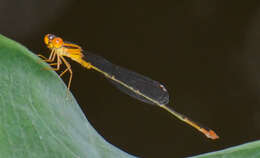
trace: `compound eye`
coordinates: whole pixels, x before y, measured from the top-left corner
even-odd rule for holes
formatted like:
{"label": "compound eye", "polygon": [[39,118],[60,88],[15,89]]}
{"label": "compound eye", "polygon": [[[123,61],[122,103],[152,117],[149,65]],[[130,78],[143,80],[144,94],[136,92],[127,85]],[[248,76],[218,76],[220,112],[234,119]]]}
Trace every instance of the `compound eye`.
{"label": "compound eye", "polygon": [[57,37],[55,37],[52,41],[52,43],[55,48],[59,48],[62,47],[63,43],[63,40],[61,38]]}
{"label": "compound eye", "polygon": [[56,36],[52,34],[49,34],[47,35],[49,40],[53,40]]}
{"label": "compound eye", "polygon": [[55,35],[50,34],[46,34],[48,35],[45,35],[44,39],[44,43],[47,45],[49,45],[51,42],[55,37]]}

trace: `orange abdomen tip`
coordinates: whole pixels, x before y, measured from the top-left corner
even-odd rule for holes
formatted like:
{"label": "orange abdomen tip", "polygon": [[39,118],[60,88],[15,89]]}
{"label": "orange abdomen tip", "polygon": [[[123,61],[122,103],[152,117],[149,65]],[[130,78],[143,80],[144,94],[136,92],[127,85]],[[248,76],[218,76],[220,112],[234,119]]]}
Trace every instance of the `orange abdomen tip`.
{"label": "orange abdomen tip", "polygon": [[203,129],[202,130],[202,131],[206,136],[207,137],[214,140],[217,139],[219,139],[219,136],[212,130],[208,130],[210,131]]}

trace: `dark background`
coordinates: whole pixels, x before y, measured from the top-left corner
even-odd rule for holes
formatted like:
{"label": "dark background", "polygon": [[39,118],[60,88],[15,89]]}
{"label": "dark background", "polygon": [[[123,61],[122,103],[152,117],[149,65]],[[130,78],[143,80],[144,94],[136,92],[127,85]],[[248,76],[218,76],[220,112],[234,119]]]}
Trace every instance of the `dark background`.
{"label": "dark background", "polygon": [[[116,89],[97,73],[86,70],[76,63],[72,63],[74,74],[71,91],[77,99],[88,119],[97,131],[108,141],[123,150],[134,155],[148,158],[167,157],[185,157],[222,149],[259,139],[260,135],[260,102],[258,98],[260,91],[260,66],[259,62],[260,54],[260,6],[259,1],[249,1],[245,2],[216,0],[208,1],[183,1],[179,0],[159,1],[155,2],[134,0],[130,1],[65,1],[61,0],[43,1],[2,1],[0,7],[0,16],[1,22],[0,29],[2,34],[21,43],[34,52],[41,53],[47,56],[49,52],[43,44],[43,36],[48,33],[52,33],[82,46],[86,50],[90,50],[106,58],[114,63],[148,76],[165,84],[171,96],[170,104],[178,111],[214,129],[220,137],[216,142],[208,139],[192,128],[177,120],[165,111],[157,107],[148,105],[131,98]],[[64,77],[65,82],[69,78]]]}

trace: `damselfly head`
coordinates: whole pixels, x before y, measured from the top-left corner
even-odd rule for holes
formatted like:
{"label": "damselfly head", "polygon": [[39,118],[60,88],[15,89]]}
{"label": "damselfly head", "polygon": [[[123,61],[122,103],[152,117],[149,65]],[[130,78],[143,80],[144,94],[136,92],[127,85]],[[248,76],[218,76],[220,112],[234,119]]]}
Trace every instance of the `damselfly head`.
{"label": "damselfly head", "polygon": [[46,44],[48,48],[52,49],[55,48],[59,48],[63,46],[63,40],[59,37],[56,36],[52,34],[49,34],[45,35],[44,39],[44,43]]}

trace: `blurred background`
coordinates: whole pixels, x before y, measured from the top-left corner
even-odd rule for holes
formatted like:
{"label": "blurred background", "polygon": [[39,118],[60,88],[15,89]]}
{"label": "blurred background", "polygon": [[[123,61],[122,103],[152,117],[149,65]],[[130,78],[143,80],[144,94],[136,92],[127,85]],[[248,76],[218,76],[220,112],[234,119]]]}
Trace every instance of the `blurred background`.
{"label": "blurred background", "polygon": [[[185,157],[218,150],[260,139],[260,102],[259,98],[260,92],[260,35],[260,1],[249,1],[245,2],[217,0],[207,1],[183,1],[179,0],[157,1],[114,1],[62,0],[42,1],[28,0],[26,1],[2,1],[0,7],[0,17],[1,21],[0,30],[2,34],[21,43],[37,54],[41,53],[47,56],[50,52],[45,46],[42,39],[46,33],[53,33],[68,41],[74,42],[82,46],[84,50],[89,50],[104,57],[113,63],[117,64],[145,75],[166,85],[171,97],[170,105],[178,111],[203,124],[215,130],[221,136],[219,140],[213,141],[206,138],[200,133],[178,120],[162,109],[135,100],[117,90],[98,73],[86,70],[77,63],[71,62],[74,72],[71,90],[88,119],[97,131],[108,141],[123,150],[133,155],[148,158],[156,158]],[[63,79],[67,83],[68,75]]]}

